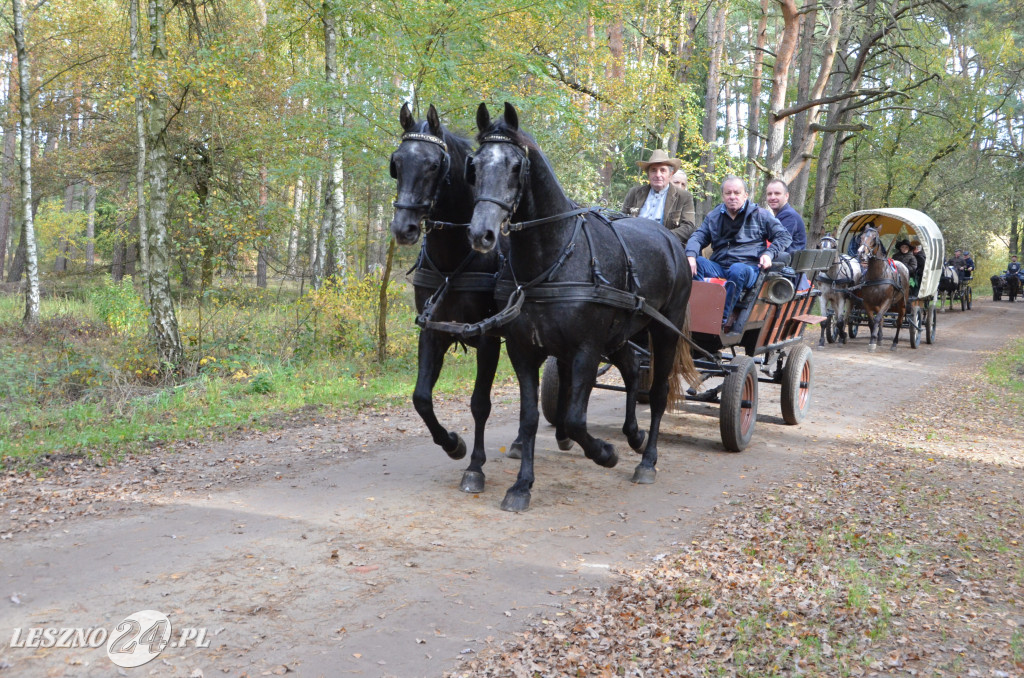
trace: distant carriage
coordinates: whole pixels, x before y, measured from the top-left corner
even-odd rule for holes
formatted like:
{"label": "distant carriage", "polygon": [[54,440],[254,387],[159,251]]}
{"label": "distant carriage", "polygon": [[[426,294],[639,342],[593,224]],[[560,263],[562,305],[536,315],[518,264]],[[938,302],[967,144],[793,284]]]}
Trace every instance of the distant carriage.
{"label": "distant carriage", "polygon": [[[909,208],[881,208],[854,212],[845,217],[838,228],[837,237],[840,252],[846,252],[853,241],[869,226],[877,230],[886,251],[891,252],[896,242],[904,239],[920,242],[925,256],[924,269],[920,274],[920,283],[910,296],[911,307],[905,317],[903,327],[909,330],[911,348],[918,348],[922,333],[926,343],[933,344],[936,334],[936,316],[939,288],[945,256],[945,247],[942,232],[932,219],[922,212]],[[849,337],[857,337],[859,326],[868,320],[863,310],[855,308],[848,320]],[[886,326],[893,327],[896,322],[896,314],[886,314]]]}

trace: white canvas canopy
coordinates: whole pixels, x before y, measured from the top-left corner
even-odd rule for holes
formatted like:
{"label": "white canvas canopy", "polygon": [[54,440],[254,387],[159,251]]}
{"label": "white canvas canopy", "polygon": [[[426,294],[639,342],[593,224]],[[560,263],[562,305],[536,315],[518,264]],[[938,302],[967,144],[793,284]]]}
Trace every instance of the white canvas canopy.
{"label": "white canvas canopy", "polygon": [[858,235],[865,227],[872,226],[879,231],[881,241],[891,256],[894,243],[903,239],[920,242],[925,256],[924,269],[917,298],[926,299],[935,297],[942,271],[942,265],[945,259],[944,241],[941,231],[932,219],[922,212],[909,208],[880,208],[855,212],[846,216],[841,222],[836,235],[839,245],[839,251],[845,253],[852,239]]}

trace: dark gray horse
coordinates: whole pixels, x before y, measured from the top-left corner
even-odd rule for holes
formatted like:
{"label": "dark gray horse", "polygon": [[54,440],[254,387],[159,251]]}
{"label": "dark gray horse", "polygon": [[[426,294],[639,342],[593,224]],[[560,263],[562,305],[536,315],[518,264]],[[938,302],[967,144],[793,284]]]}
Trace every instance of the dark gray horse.
{"label": "dark gray horse", "polygon": [[612,224],[589,209],[581,209],[564,194],[549,163],[532,138],[520,130],[516,108],[506,103],[503,120],[493,121],[482,103],[477,112],[479,150],[467,167],[467,177],[475,186],[476,203],[469,234],[473,247],[481,252],[492,252],[504,230],[510,232],[510,254],[497,290],[511,311],[521,303],[521,311],[503,327],[506,348],[520,384],[522,456],[519,475],[502,502],[502,509],[519,512],[528,508],[534,476],[533,461],[538,419],[538,370],[549,354],[559,360],[560,404],[568,437],[580,444],[588,458],[605,467],[614,467],[619,459],[613,445],[589,435],[586,425],[587,405],[601,357],[622,350],[628,340],[646,327],[651,339],[651,423],[642,460],[633,474],[633,482],[653,483],[656,473],[658,432],[676,374],[684,374],[698,382],[688,348],[675,328],[684,328],[691,285],[690,269],[681,244],[671,233],[647,219],[623,219]]}

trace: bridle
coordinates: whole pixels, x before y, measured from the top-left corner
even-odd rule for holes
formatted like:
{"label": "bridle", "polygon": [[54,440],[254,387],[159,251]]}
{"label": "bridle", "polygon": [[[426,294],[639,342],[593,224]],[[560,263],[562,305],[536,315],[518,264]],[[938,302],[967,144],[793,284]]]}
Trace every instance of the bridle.
{"label": "bridle", "polygon": [[[434,194],[430,200],[412,203],[408,203],[396,201],[392,203],[395,209],[427,209],[422,221],[425,234],[432,228],[439,228],[443,225],[452,226],[457,225],[444,222],[434,222],[428,219],[440,195],[443,186],[451,181],[450,175],[451,159],[446,142],[439,137],[430,134],[414,132],[402,134],[400,145],[410,141],[425,142],[439,146],[443,153],[443,159],[441,169]],[[392,154],[390,170],[393,178],[397,178],[397,172],[394,162],[394,154]]]}
{"label": "bridle", "polygon": [[[501,224],[500,230],[503,235],[509,235],[509,223],[512,216],[516,211],[523,195],[528,181],[530,168],[529,149],[511,137],[501,134],[493,133],[480,138],[480,146],[489,143],[498,143],[510,145],[519,151],[522,156],[522,165],[519,176],[518,188],[512,201],[508,202],[492,196],[474,196],[474,205],[483,202],[490,202],[502,208],[507,213]],[[467,179],[470,184],[475,184],[475,174],[474,159],[471,155],[467,168]]]}

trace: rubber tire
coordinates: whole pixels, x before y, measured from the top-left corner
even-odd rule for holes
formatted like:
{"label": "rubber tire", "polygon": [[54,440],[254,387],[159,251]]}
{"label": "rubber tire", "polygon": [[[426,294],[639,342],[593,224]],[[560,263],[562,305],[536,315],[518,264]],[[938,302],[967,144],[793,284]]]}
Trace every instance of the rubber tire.
{"label": "rubber tire", "polygon": [[543,417],[549,424],[554,425],[557,413],[559,378],[556,358],[548,357],[545,361],[540,383],[540,404]]}
{"label": "rubber tire", "polygon": [[936,331],[937,311],[936,307],[933,306],[925,309],[926,318],[925,319],[925,343],[930,345],[934,343],[936,336]]}
{"label": "rubber tire", "polygon": [[781,405],[783,420],[790,425],[796,425],[802,422],[809,411],[813,389],[813,365],[811,349],[805,345],[798,345],[788,356],[782,371],[781,394]]}
{"label": "rubber tire", "polygon": [[852,339],[856,338],[859,330],[859,322],[852,319],[848,321],[848,336]]}
{"label": "rubber tire", "polygon": [[916,307],[908,325],[909,333],[909,344],[912,349],[917,349],[920,345],[921,337],[921,333],[917,328],[920,326],[923,315],[922,309]]}
{"label": "rubber tire", "polygon": [[962,292],[960,296],[961,308],[961,312],[966,311],[968,307],[967,296],[967,292]]}
{"label": "rubber tire", "polygon": [[[728,451],[740,452],[750,443],[756,423],[758,379],[756,365],[749,356],[738,356],[732,362],[736,369],[729,372],[724,381],[721,392],[720,423],[720,432],[724,446]],[[743,408],[744,394],[749,402],[749,407]]]}
{"label": "rubber tire", "polygon": [[973,293],[972,288],[969,287],[967,291],[967,310],[971,310],[973,303]]}

